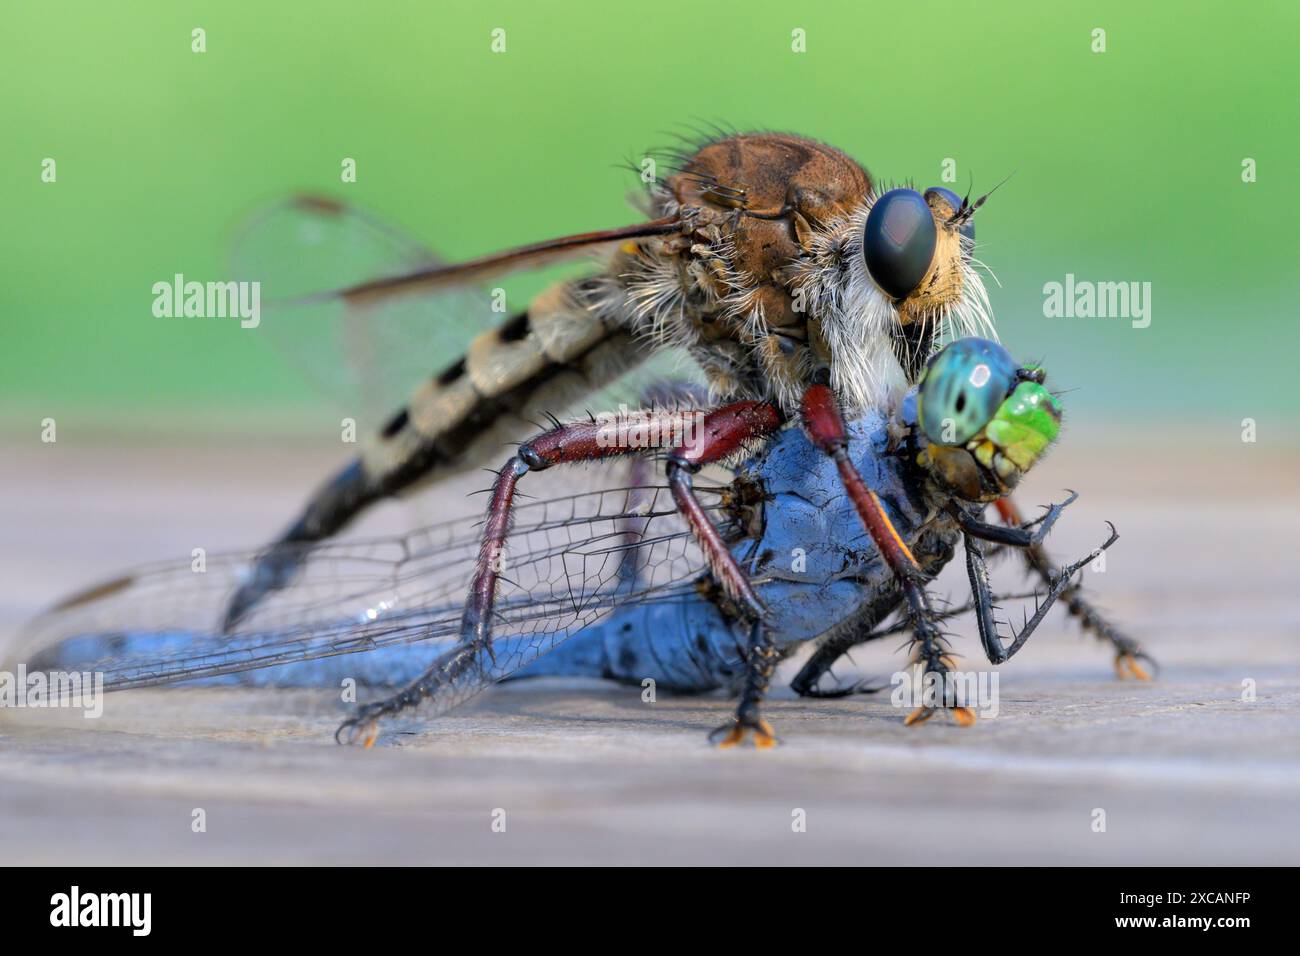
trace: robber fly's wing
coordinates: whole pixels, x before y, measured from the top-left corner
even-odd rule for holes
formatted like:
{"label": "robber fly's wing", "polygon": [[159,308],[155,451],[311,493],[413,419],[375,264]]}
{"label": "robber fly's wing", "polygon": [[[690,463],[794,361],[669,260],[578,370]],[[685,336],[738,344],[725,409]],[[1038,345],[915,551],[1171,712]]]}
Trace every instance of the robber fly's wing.
{"label": "robber fly's wing", "polygon": [[438,265],[434,253],[398,229],[346,204],[317,197],[296,197],[259,211],[240,228],[232,248],[231,269],[236,279],[260,284],[261,321],[257,328],[340,413],[356,418],[363,430],[371,430],[404,401],[415,384],[454,361],[474,335],[501,320],[486,290],[465,285],[448,287],[438,294],[389,298],[364,305],[330,294],[329,290]]}
{"label": "robber fly's wing", "polygon": [[[65,600],[34,622],[19,653],[30,669],[101,672],[108,690],[237,675],[240,682],[274,684],[320,683],[349,673],[377,683],[405,682],[458,643],[461,614],[479,548],[481,520],[468,518],[431,526],[404,536],[327,544],[313,550],[301,579],[273,595],[231,634],[220,633],[221,616],[231,593],[256,559],[256,552],[209,556],[202,568],[188,560],[135,571]],[[505,649],[492,668],[483,668],[456,688],[454,703],[520,669],[578,631],[629,602],[696,600],[695,582],[704,569],[698,550],[661,485],[598,490],[521,504],[505,547],[494,620],[494,645]],[[700,487],[705,505],[720,514],[721,487]],[[360,655],[332,671],[304,666],[345,655]],[[379,668],[365,662],[371,654],[383,662]]]}
{"label": "robber fly's wing", "polygon": [[456,361],[474,336],[506,318],[482,281],[515,269],[540,267],[597,250],[610,243],[666,231],[665,221],[559,238],[459,263],[447,263],[401,231],[338,201],[317,197],[299,197],[276,204],[257,214],[238,232],[231,264],[236,280],[260,282],[261,328],[300,369],[369,431],[402,404],[415,384]]}

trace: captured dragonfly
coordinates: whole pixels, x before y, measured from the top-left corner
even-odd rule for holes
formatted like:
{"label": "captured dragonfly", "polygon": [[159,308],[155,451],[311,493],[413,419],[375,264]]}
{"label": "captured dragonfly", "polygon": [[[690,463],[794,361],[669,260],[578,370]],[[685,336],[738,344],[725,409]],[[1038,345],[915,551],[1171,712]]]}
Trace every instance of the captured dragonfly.
{"label": "captured dragonfly", "polygon": [[[373,685],[405,687],[396,695],[363,706],[340,730],[343,738],[374,742],[378,719],[410,707],[427,716],[444,712],[500,680],[539,675],[588,675],[691,691],[728,687],[741,695],[736,717],[714,733],[718,743],[736,743],[750,731],[759,746],[776,741],[759,708],[777,663],[811,642],[816,648],[791,685],[806,697],[840,697],[862,688],[822,688],[821,681],[838,658],[862,642],[910,630],[914,664],[942,676],[955,666],[940,621],[971,609],[988,660],[1000,664],[1019,651],[1059,597],[1084,621],[1095,614],[1071,578],[1085,563],[1116,540],[1115,533],[1081,561],[1055,570],[1040,545],[1072,497],[1033,522],[994,526],[981,518],[987,503],[1003,500],[1058,435],[1061,405],[1045,387],[1043,370],[1018,366],[999,344],[965,338],[941,350],[892,418],[869,410],[849,423],[845,456],[870,484],[903,550],[926,579],[939,571],[963,542],[972,593],[970,605],[934,613],[920,577],[899,576],[858,520],[856,507],[839,486],[843,471],[803,430],[789,426],[725,473],[726,481],[696,486],[700,507],[763,604],[756,620],[721,591],[689,516],[682,518],[670,487],[638,485],[518,504],[512,525],[455,520],[393,539],[325,543],[312,547],[293,583],[274,591],[229,634],[221,626],[229,595],[256,566],[257,553],[210,558],[204,574],[194,574],[188,561],[136,572],[66,600],[36,623],[28,649],[32,667],[103,670],[109,689],[196,680],[325,685],[349,678]],[[986,544],[1021,551],[1046,587],[1018,633],[1001,634],[986,564]],[[494,575],[485,636],[466,635],[485,565]],[[1119,635],[1102,631],[1136,663],[1142,652]],[[974,720],[971,710],[951,708],[960,723]],[[931,716],[933,708],[921,707],[908,722]],[[900,609],[905,620],[886,623]]]}

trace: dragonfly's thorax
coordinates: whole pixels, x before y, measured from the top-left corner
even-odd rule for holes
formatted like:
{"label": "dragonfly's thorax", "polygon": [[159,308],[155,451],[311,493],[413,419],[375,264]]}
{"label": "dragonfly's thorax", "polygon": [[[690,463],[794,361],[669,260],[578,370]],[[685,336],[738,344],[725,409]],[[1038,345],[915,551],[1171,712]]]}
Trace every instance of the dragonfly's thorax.
{"label": "dragonfly's thorax", "polygon": [[628,245],[616,255],[609,272],[626,298],[633,328],[659,346],[685,348],[701,366],[717,399],[753,398],[772,401],[791,413],[819,370],[826,369],[848,415],[866,408],[889,408],[914,376],[951,309],[964,298],[967,275],[956,233],[941,235],[934,264],[914,294],[894,302],[869,278],[862,255],[862,232],[875,195],[869,173],[849,156],[827,145],[788,134],[737,134],[708,144],[681,160],[678,171],[652,188],[654,216],[680,216],[688,224],[678,234]]}
{"label": "dragonfly's thorax", "polygon": [[[739,468],[733,497],[749,503],[736,523],[748,540],[737,544],[739,555],[758,577],[808,583],[837,579],[851,580],[868,589],[892,590],[897,584],[846,496],[834,462],[816,448],[798,428],[785,429]],[[931,563],[945,563],[959,534],[949,506],[952,499],[916,461],[914,444],[879,413],[870,413],[849,423],[849,455],[886,510],[896,530],[927,571]]]}

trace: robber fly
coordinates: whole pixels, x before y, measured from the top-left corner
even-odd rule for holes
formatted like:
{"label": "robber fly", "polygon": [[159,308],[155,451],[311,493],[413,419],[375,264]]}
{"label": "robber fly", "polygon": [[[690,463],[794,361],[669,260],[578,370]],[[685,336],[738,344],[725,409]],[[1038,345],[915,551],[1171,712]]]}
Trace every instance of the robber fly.
{"label": "robber fly", "polygon": [[[796,422],[834,466],[853,510],[902,588],[917,632],[937,631],[922,588],[926,576],[849,454],[845,419],[892,408],[940,341],[991,330],[986,293],[972,262],[973,217],[987,197],[961,199],[945,188],[879,190],[863,166],[835,148],[787,133],[730,134],[673,155],[670,174],[650,185],[647,221],[626,227],[559,238],[457,264],[426,263],[327,292],[304,290],[300,304],[331,303],[356,312],[399,297],[455,294],[471,282],[518,267],[543,265],[578,253],[600,256],[598,272],[552,286],[502,325],[475,338],[465,355],[419,387],[407,405],[386,423],[364,453],[318,489],[301,514],[264,553],[227,607],[223,626],[232,634],[264,598],[294,581],[310,551],[375,503],[493,455],[530,418],[567,405],[661,350],[673,350],[695,359],[711,393],[699,444],[663,449],[671,496],[703,552],[722,603],[751,624],[749,683],[759,685],[770,654],[762,601],[700,502],[692,478],[701,467],[727,462]],[[554,465],[630,455],[637,449],[599,443],[591,422],[556,426],[522,445],[498,471],[485,523],[483,546],[461,622],[461,641],[474,653],[491,650],[500,553],[521,477]],[[336,203],[308,201],[287,207],[291,214],[315,218],[321,231],[345,214]],[[419,701],[420,681],[380,709],[387,714]]]}
{"label": "robber fly", "polygon": [[[750,731],[760,747],[776,740],[759,707],[776,663],[811,641],[817,648],[791,683],[800,695],[830,699],[873,688],[821,686],[835,661],[855,646],[905,630],[912,630],[913,664],[938,678],[954,668],[946,637],[930,625],[973,609],[986,657],[998,665],[1019,651],[1059,597],[1078,617],[1096,616],[1071,577],[1116,539],[1115,531],[1093,554],[1058,570],[1048,566],[1041,543],[1074,496],[1023,526],[990,525],[980,517],[986,503],[1003,499],[1057,438],[1061,414],[1060,401],[1045,389],[1042,369],[1021,367],[992,341],[965,339],[945,347],[892,418],[869,410],[848,425],[848,458],[876,491],[895,532],[925,575],[937,574],[964,540],[971,603],[934,613],[889,624],[891,614],[908,606],[908,581],[899,579],[858,521],[854,504],[841,493],[839,466],[798,429],[786,429],[735,467],[724,482],[696,489],[729,554],[745,571],[766,608],[757,644],[754,624],[720,598],[697,539],[663,486],[639,485],[522,503],[501,543],[511,572],[497,583],[490,643],[462,639],[462,595],[478,573],[482,529],[462,519],[393,539],[322,544],[311,551],[294,583],[267,596],[235,635],[217,627],[225,602],[256,555],[213,556],[204,575],[194,575],[186,561],[130,574],[67,600],[39,622],[29,652],[33,667],[104,670],[110,690],[198,679],[324,686],[346,679],[407,688],[395,697],[366,706],[339,731],[371,742],[377,718],[413,706],[425,715],[440,714],[500,680],[542,675],[593,676],[691,691],[728,687],[741,694],[737,717],[714,732],[717,743],[734,744]],[[1004,637],[985,563],[988,544],[1021,552],[1046,588],[1020,630]],[[1115,632],[1101,633],[1137,661],[1141,651]],[[969,707],[944,701],[959,724],[975,720]],[[909,715],[908,723],[928,718],[935,709],[927,703]]]}
{"label": "robber fly", "polygon": [[[669,174],[648,186],[648,221],[622,228],[563,237],[457,264],[419,264],[414,255],[397,256],[399,271],[330,292],[289,284],[297,305],[333,304],[357,314],[402,298],[427,301],[460,294],[470,284],[512,269],[545,265],[575,255],[596,255],[600,271],[552,286],[498,327],[475,338],[464,355],[424,382],[352,462],[318,489],[232,602],[227,621],[232,628],[263,595],[291,580],[304,547],[335,534],[374,503],[496,456],[505,441],[525,437],[537,417],[566,408],[664,349],[692,357],[719,412],[742,401],[771,408],[755,438],[803,415],[806,398],[826,423],[873,408],[887,409],[914,379],[936,342],[958,335],[993,333],[987,296],[971,258],[975,213],[986,197],[962,200],[946,188],[877,190],[866,169],[837,149],[792,134],[734,134],[664,158]],[[289,229],[310,220],[310,232],[330,232],[351,214],[330,200],[297,201],[258,221],[248,244],[292,242]],[[286,283],[253,255],[246,278],[264,281],[264,301]],[[358,220],[352,231],[380,232],[377,226]],[[410,351],[415,344],[390,343],[389,348]],[[463,322],[474,320],[462,297]]]}

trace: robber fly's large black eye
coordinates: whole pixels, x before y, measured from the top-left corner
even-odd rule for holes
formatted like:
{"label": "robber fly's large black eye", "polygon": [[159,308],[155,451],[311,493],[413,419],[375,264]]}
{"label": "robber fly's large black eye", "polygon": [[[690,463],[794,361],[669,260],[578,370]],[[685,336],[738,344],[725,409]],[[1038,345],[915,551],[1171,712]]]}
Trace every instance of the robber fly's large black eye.
{"label": "robber fly's large black eye", "polygon": [[866,265],[871,277],[884,292],[896,299],[904,298],[918,287],[930,266],[936,246],[936,228],[930,208],[921,194],[913,190],[901,188],[884,193],[872,206],[865,225],[863,248]]}
{"label": "robber fly's large black eye", "polygon": [[[924,194],[927,201],[933,196],[941,197],[951,208],[952,212],[956,213],[963,206],[963,200],[954,192],[944,187],[930,187]],[[975,227],[973,217],[966,220],[959,228],[960,235],[966,237],[970,242],[964,246],[963,252],[969,257],[970,246],[973,244],[975,236]]]}

